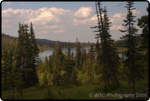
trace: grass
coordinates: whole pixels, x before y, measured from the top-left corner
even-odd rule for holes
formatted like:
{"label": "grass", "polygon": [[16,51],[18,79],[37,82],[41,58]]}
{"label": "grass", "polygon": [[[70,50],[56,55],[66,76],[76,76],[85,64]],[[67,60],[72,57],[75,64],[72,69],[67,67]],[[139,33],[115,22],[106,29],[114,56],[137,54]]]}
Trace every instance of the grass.
{"label": "grass", "polygon": [[[67,86],[58,86],[60,87],[54,86],[55,85],[50,86],[50,89],[55,98],[58,98],[59,93],[58,95],[59,89],[60,91],[63,96],[63,97],[60,98],[63,99],[69,99],[67,98],[74,99],[93,99],[93,97],[89,97],[89,93],[92,93],[94,97],[94,94],[99,93],[104,93],[104,84],[101,82],[98,83],[100,84],[93,84],[78,86],[73,85]],[[23,99],[43,99],[47,90],[46,88],[40,88],[40,85],[36,85],[36,86],[25,89],[23,89]],[[148,81],[142,80],[137,83],[140,83],[136,85],[136,90],[139,91],[148,87]],[[120,94],[120,92],[118,88],[116,87],[114,88],[111,86],[107,88],[107,92],[105,94],[109,93],[114,94]],[[128,94],[128,92],[127,83],[124,81],[120,81],[121,86],[124,92],[124,94]],[[11,90],[7,90],[9,91],[3,91],[2,94],[2,99],[6,99],[11,96]],[[94,98],[97,99],[105,99],[103,98]],[[111,98],[106,98],[109,99]],[[16,96],[16,93],[15,94]]]}
{"label": "grass", "polygon": [[[65,84],[67,85],[57,86],[53,85],[49,85],[51,91],[55,99],[111,99],[113,98],[104,97],[89,97],[89,94],[92,93],[93,95],[94,96],[94,94],[105,93],[105,95],[109,93],[114,94],[120,94],[120,91],[116,85],[113,85],[112,81],[111,83],[110,81],[110,85],[107,89],[104,89],[104,85],[103,81],[100,81],[99,78],[102,75],[98,75],[94,77],[93,83],[91,83],[87,82],[88,78],[87,79],[87,75],[86,71],[83,75],[81,71],[79,71],[78,75],[78,79],[82,80],[82,84],[80,86]],[[23,99],[42,99],[46,96],[45,95],[49,96],[46,94],[48,93],[47,88],[42,88],[41,83],[42,85],[43,79],[43,74],[38,74],[39,79],[40,83],[37,85],[36,86],[25,89],[23,89]],[[148,77],[140,80],[136,80],[136,91],[138,92],[146,88],[148,88]],[[124,93],[124,94],[128,94],[128,82],[120,79],[119,82],[121,86]],[[2,99],[6,99],[11,97],[12,91],[10,90],[6,90],[8,91],[2,91]],[[63,72],[65,71],[61,71],[61,74],[65,73]],[[15,96],[17,96],[16,90],[15,92]],[[53,75],[51,75],[51,78],[53,78]],[[47,76],[48,79],[49,75],[49,73]],[[142,99],[144,98],[140,98],[138,99]],[[86,82],[85,80],[86,77]]]}

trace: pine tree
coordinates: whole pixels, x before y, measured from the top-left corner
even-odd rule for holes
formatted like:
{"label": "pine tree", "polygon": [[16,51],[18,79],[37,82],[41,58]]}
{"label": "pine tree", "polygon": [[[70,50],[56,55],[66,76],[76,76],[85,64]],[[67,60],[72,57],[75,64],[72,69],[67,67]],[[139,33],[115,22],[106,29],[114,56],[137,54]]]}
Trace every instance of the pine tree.
{"label": "pine tree", "polygon": [[43,81],[42,85],[45,89],[48,85],[47,73],[45,72],[43,76]]}
{"label": "pine tree", "polygon": [[97,59],[99,46],[99,40],[97,38],[97,42],[95,46],[95,59],[94,57],[95,63],[95,67],[97,64]]}
{"label": "pine tree", "polygon": [[54,79],[53,80],[54,84],[58,85],[59,86],[62,82],[62,75],[60,73],[61,70],[63,70],[63,62],[64,56],[62,52],[61,44],[57,41],[55,44],[55,47],[53,53],[54,51],[53,55],[54,53]]}
{"label": "pine tree", "polygon": [[90,51],[91,57],[91,61],[94,62],[95,52],[93,44],[91,42],[90,47]]}
{"label": "pine tree", "polygon": [[71,53],[70,42],[68,42],[68,57],[70,58],[71,57]]}
{"label": "pine tree", "polygon": [[133,14],[132,10],[136,9],[134,8],[133,7],[134,3],[132,1],[128,1],[125,7],[126,7],[128,11],[127,14],[125,21],[124,19],[125,24],[122,25],[128,28],[125,30],[121,30],[119,31],[128,33],[126,35],[121,37],[121,39],[126,39],[126,45],[124,47],[128,49],[124,52],[124,54],[127,58],[125,60],[125,66],[127,67],[128,71],[128,91],[130,94],[131,88],[130,90],[131,86],[130,84],[132,81],[133,85],[133,92],[136,93],[135,86],[135,76],[136,78],[135,73],[136,73],[135,71],[139,72],[138,71],[140,70],[137,70],[141,67],[140,66],[136,64],[138,58],[141,58],[138,56],[140,56],[138,52],[137,51],[136,43],[136,39],[135,39],[137,34],[136,34],[138,30],[139,29],[137,29],[133,26],[135,21],[134,19],[135,17]]}
{"label": "pine tree", "polygon": [[81,67],[83,67],[85,56],[85,52],[84,48],[82,48],[81,55],[81,60],[80,61]]}
{"label": "pine tree", "polygon": [[24,61],[23,63],[24,59],[24,55],[25,55],[24,49],[25,45],[24,42],[25,38],[24,33],[24,28],[23,27],[24,25],[19,23],[19,27],[18,34],[19,32],[19,37],[17,41],[17,48],[15,54],[15,61],[16,63],[15,68],[15,72],[16,78],[15,79],[17,84],[16,87],[18,95],[18,99],[20,97],[21,99],[22,90],[24,81],[23,83],[23,69]]}
{"label": "pine tree", "polygon": [[[139,20],[138,18],[138,24],[137,24],[140,28],[144,28],[142,30],[142,35],[141,33],[142,38],[140,42],[139,50],[141,51],[145,51],[145,54],[144,59],[146,67],[148,67],[148,50],[149,42],[148,44],[149,36],[149,28],[148,30],[149,26],[149,22],[148,24],[149,16],[150,15],[146,15],[142,16]],[[149,12],[149,6],[147,9],[147,12]]]}
{"label": "pine tree", "polygon": [[[16,62],[16,73],[20,73],[18,75],[18,80],[19,78],[20,82],[24,82],[24,86],[25,87],[29,87],[33,86],[38,83],[38,78],[36,72],[35,66],[36,66],[35,54],[37,54],[34,50],[34,46],[31,39],[30,38],[30,34],[28,32],[28,25],[26,24],[20,24],[19,22],[19,29],[18,31],[19,35],[17,49],[15,58]],[[22,87],[23,87],[23,86],[21,86],[22,84],[19,86],[18,84],[18,87]],[[33,31],[32,27],[31,30]],[[24,81],[21,81],[22,80]]]}
{"label": "pine tree", "polygon": [[49,59],[49,63],[48,61],[49,65],[49,73],[53,73],[53,65],[52,56],[50,54]]}
{"label": "pine tree", "polygon": [[72,76],[72,80],[71,78],[73,84],[78,85],[79,84],[77,78],[78,80],[77,74],[77,70],[73,70]]}
{"label": "pine tree", "polygon": [[[121,87],[116,76],[118,66],[119,58],[118,53],[117,55],[116,50],[113,44],[113,40],[111,39],[111,35],[109,33],[109,29],[111,22],[110,24],[107,14],[106,6],[103,11],[104,17],[102,17],[102,8],[99,6],[101,5],[100,2],[96,3],[96,9],[98,20],[98,26],[92,27],[90,28],[96,28],[99,30],[94,32],[99,32],[97,35],[96,33],[97,37],[95,38],[100,38],[101,42],[99,46],[98,53],[98,65],[101,65],[97,67],[101,67],[103,72],[104,81],[106,86],[108,87],[109,85],[109,80],[112,76],[114,78],[116,83],[122,94],[123,94],[122,88]],[[97,11],[97,3],[99,8]]]}
{"label": "pine tree", "polygon": [[74,59],[74,52],[72,50],[71,58]]}
{"label": "pine tree", "polygon": [[68,57],[69,58],[64,59],[64,66],[65,74],[63,75],[64,77],[64,83],[67,84],[71,84],[73,76],[73,74],[75,67],[75,61],[72,59]]}
{"label": "pine tree", "polygon": [[37,43],[35,38],[33,26],[31,21],[30,30],[30,34],[29,35],[30,39],[29,43],[30,42],[29,44],[31,45],[31,49],[29,50],[31,53],[31,57],[28,58],[31,58],[31,62],[29,63],[31,63],[29,67],[31,68],[28,74],[29,76],[28,75],[28,79],[29,77],[28,82],[30,82],[29,87],[33,86],[39,83],[38,77],[36,71],[36,69],[37,65],[36,65],[38,61],[38,55],[39,51]]}
{"label": "pine tree", "polygon": [[77,67],[80,71],[82,69],[80,64],[81,56],[81,50],[80,41],[79,43],[77,38],[76,43],[76,57],[75,55]]}
{"label": "pine tree", "polygon": [[9,84],[8,86],[10,80],[12,79],[8,79],[9,77],[10,72],[8,71],[11,71],[10,68],[11,70],[9,62],[10,60],[9,59],[9,55],[7,50],[4,50],[3,58],[1,59],[3,59],[2,68],[2,73],[1,71],[2,75],[2,90],[5,90],[3,91],[10,89],[8,88]]}
{"label": "pine tree", "polygon": [[49,70],[49,66],[48,63],[49,65],[48,60],[47,56],[45,56],[44,65],[44,72],[47,72],[51,70]]}

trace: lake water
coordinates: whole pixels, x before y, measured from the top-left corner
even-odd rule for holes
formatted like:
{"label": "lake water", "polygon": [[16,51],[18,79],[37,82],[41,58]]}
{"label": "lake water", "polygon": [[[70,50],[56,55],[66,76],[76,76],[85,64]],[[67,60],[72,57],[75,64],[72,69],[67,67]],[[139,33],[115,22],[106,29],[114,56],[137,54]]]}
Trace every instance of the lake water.
{"label": "lake water", "polygon": [[[46,50],[42,52],[39,53],[39,58],[44,62],[45,57],[46,55],[49,60],[49,55],[51,55],[52,54],[54,49],[50,49]],[[76,49],[75,48],[71,48],[71,53],[72,55],[72,51],[75,55]],[[62,49],[63,53],[65,53],[65,50],[67,51],[66,52],[69,50],[66,49],[63,49],[63,51]],[[89,49],[85,49],[87,53],[89,50]],[[122,56],[120,53],[119,55],[120,59]]]}
{"label": "lake water", "polygon": [[[45,56],[47,56],[49,60],[49,55],[51,55],[52,54],[54,49],[49,49],[47,50],[46,50],[42,52],[39,53],[39,57],[43,62],[45,58]],[[71,55],[73,51],[74,55],[76,51],[76,49],[75,48],[71,48]],[[65,53],[65,50],[67,51],[66,52],[69,50],[66,49],[63,49],[63,51],[62,49],[63,53]],[[89,49],[85,49],[86,51],[87,53]]]}

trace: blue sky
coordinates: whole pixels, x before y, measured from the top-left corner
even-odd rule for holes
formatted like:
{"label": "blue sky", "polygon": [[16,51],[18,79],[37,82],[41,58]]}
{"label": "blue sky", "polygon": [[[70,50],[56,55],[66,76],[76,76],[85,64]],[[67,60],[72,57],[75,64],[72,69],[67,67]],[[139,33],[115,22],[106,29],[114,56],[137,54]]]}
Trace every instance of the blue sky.
{"label": "blue sky", "polygon": [[[97,18],[95,17],[96,13],[95,8],[95,2],[2,2],[2,32],[12,36],[18,36],[17,32],[19,23],[26,23],[29,25],[32,20],[36,38],[43,38],[51,40],[67,41],[75,42],[75,41],[77,37],[80,42],[96,42],[95,35],[93,35],[97,33],[93,33],[94,29],[90,29],[90,27],[97,25]],[[123,23],[123,19],[125,18],[127,10],[124,6],[126,5],[126,2],[102,2],[102,7],[106,6],[108,12],[108,16],[110,20],[112,23],[112,25],[110,33],[111,34],[113,39],[116,40],[120,38],[123,34],[117,30],[122,29],[123,29],[122,25]],[[135,16],[138,16],[134,19],[140,18],[143,15],[147,15],[146,9],[148,6],[148,2],[135,2],[133,6],[137,9],[134,11]],[[140,30],[136,24],[135,25],[139,30],[138,34],[139,33],[141,33],[141,28]]]}

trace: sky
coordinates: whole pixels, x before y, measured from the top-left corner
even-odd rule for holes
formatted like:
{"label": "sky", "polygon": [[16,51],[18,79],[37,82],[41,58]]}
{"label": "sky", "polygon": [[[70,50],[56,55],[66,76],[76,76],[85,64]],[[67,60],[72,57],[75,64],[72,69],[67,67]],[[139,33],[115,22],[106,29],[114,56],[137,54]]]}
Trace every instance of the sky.
{"label": "sky", "polygon": [[[2,28],[2,33],[4,33],[8,35],[18,37],[19,21],[22,25],[22,23],[28,24],[30,27],[30,23],[32,22],[36,38],[47,39],[56,41],[69,42],[67,41],[74,42],[75,42],[77,37],[80,42],[88,42],[88,41],[93,43],[97,42],[95,38],[97,33],[93,33],[97,29],[91,29],[90,27],[96,26],[98,21],[96,15],[96,13],[95,2],[56,2],[52,1],[54,2],[2,2],[1,10],[2,18],[2,24],[1,22]],[[125,29],[122,25],[122,24],[126,24],[122,20],[126,18],[127,10],[127,8],[123,7],[128,3],[126,2],[100,2],[102,3],[102,7],[106,6],[108,12],[107,13],[109,18],[112,23],[110,29],[110,34],[112,35],[112,39],[117,40],[119,40],[121,36],[125,34],[126,33],[122,33],[118,30]],[[137,17],[133,20],[136,20],[142,16],[148,14],[146,10],[148,6],[148,2],[144,1],[140,2],[134,2],[134,7],[136,8],[133,12],[133,14]],[[137,25],[137,21],[134,26],[139,30],[137,34],[141,34],[141,30]]]}

